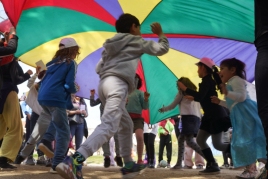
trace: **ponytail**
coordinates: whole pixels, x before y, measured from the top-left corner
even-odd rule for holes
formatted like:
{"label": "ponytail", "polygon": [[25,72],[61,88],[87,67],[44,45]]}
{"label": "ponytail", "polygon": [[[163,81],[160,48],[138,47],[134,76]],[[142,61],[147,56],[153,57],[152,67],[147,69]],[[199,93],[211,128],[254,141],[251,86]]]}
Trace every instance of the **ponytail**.
{"label": "ponytail", "polygon": [[218,72],[219,72],[218,68],[215,66],[213,66],[212,69],[212,74],[213,78],[216,83],[217,89],[220,90],[221,94],[222,92],[222,91],[220,87],[220,86],[222,83],[221,79]]}

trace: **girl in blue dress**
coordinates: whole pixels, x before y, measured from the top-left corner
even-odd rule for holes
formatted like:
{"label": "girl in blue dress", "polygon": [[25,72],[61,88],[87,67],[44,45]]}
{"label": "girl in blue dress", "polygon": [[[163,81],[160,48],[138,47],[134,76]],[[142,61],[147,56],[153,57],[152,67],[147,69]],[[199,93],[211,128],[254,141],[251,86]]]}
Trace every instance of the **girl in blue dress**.
{"label": "girl in blue dress", "polygon": [[242,61],[233,58],[222,61],[220,65],[220,70],[219,74],[221,78],[223,84],[221,86],[222,91],[225,96],[226,101],[220,100],[217,96],[212,96],[211,99],[212,102],[220,105],[225,106],[230,110],[230,116],[233,129],[231,143],[231,153],[234,165],[234,167],[239,167],[246,166],[245,171],[236,178],[253,178],[257,175],[256,164],[256,159],[261,159],[266,157],[266,142],[264,132],[261,121],[258,115],[257,107],[257,103],[250,98],[247,91],[245,65]]}

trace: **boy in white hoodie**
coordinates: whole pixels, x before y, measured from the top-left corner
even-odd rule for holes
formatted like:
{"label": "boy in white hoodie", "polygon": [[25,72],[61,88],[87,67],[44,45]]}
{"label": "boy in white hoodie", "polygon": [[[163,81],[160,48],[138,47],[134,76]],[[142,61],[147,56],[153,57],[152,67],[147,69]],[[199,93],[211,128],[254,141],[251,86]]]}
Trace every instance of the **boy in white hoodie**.
{"label": "boy in white hoodie", "polygon": [[167,39],[164,35],[160,23],[152,23],[151,28],[153,33],[159,36],[159,42],[149,41],[144,40],[141,36],[139,20],[134,16],[130,14],[122,14],[116,22],[116,29],[118,33],[113,38],[106,40],[103,46],[104,50],[102,53],[102,58],[98,64],[97,63],[96,71],[100,76],[100,81],[98,89],[99,98],[105,106],[103,114],[101,117],[102,122],[86,140],[72,157],[67,157],[63,162],[58,165],[56,169],[61,176],[67,179],[71,179],[82,175],[81,168],[81,164],[96,151],[118,131],[118,136],[120,149],[120,153],[124,160],[125,165],[121,170],[123,178],[128,178],[133,177],[147,166],[143,164],[136,164],[131,157],[132,139],[133,123],[125,107],[127,95],[135,89],[135,77],[137,65],[141,55],[145,53],[156,56],[166,54],[169,49],[169,44]]}

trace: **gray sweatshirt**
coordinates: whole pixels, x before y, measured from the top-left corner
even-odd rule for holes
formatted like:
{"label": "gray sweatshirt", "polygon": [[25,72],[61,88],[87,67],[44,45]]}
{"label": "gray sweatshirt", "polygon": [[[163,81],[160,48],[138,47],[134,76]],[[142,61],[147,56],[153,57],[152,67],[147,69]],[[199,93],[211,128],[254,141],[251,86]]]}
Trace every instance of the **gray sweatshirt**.
{"label": "gray sweatshirt", "polygon": [[150,55],[159,56],[164,54],[168,52],[169,48],[169,43],[166,37],[164,36],[159,37],[159,42],[149,41],[144,40],[141,36],[133,35],[126,33],[117,33],[113,38],[106,40],[103,46],[104,50],[102,53],[102,58],[99,62],[96,67],[96,71],[100,76],[101,80],[108,76],[116,76],[128,83],[129,89],[128,88],[129,93],[136,89],[134,80],[139,59],[140,59],[141,55],[145,53]]}

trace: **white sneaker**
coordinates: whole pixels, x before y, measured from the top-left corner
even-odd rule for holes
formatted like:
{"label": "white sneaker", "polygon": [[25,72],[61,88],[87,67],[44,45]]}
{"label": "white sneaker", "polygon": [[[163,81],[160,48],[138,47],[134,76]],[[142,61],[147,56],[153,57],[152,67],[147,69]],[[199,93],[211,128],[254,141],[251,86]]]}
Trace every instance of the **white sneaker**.
{"label": "white sneaker", "polygon": [[54,168],[50,168],[49,173],[53,174],[57,174],[57,171],[55,170],[52,169]]}
{"label": "white sneaker", "polygon": [[25,164],[26,165],[35,165],[35,160],[34,162],[33,156],[29,156],[26,161]]}

